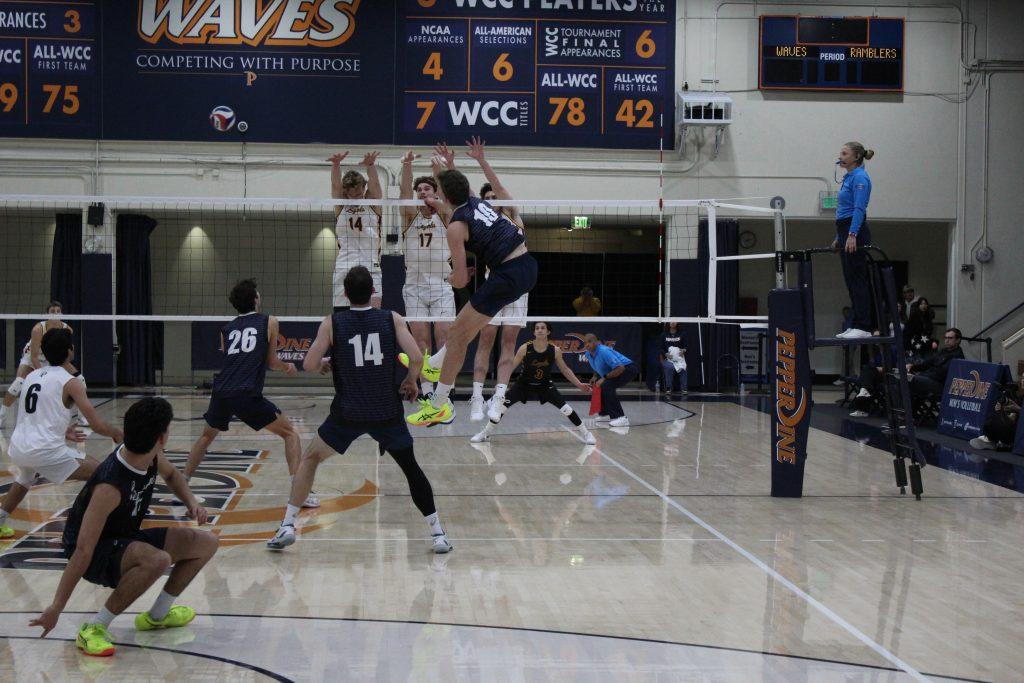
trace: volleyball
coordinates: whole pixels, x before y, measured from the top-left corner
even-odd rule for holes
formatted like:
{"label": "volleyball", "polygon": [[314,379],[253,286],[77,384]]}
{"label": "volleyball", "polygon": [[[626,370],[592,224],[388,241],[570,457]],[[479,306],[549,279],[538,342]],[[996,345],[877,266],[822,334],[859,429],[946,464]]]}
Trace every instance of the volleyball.
{"label": "volleyball", "polygon": [[235,125],[235,112],[229,107],[221,105],[214,108],[211,112],[209,119],[211,124],[217,131],[226,132],[230,130]]}

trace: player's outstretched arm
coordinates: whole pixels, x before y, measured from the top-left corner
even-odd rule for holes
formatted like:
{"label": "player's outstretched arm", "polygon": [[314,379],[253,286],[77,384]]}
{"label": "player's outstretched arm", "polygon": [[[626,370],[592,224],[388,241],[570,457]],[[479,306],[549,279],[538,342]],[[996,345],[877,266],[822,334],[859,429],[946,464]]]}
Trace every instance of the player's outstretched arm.
{"label": "player's outstretched arm", "polygon": [[447,169],[452,170],[456,168],[455,156],[455,152],[448,147],[446,142],[440,142],[435,145],[434,150],[434,157],[436,157],[442,166],[442,170]]}
{"label": "player's outstretched arm", "polygon": [[320,372],[322,363],[332,344],[331,316],[327,316],[322,322],[318,330],[316,338],[305,356],[303,363],[303,369],[307,372]]}
{"label": "player's outstretched arm", "polygon": [[585,393],[590,391],[591,387],[579,380],[570,367],[565,363],[562,350],[556,346],[555,349],[555,363],[562,375],[572,384],[577,388]]}
{"label": "player's outstretched arm", "polygon": [[[347,156],[350,152],[346,151],[344,152],[331,155],[327,160],[331,165],[331,196],[334,200],[343,198],[342,178],[340,167],[341,163]],[[340,214],[341,206],[334,206],[335,216]]]}
{"label": "player's outstretched arm", "polygon": [[[382,187],[376,162],[381,153],[379,152],[369,152],[364,157],[361,164],[366,166],[368,183],[365,198],[370,199],[381,199],[383,195]],[[380,207],[374,207],[379,213]]]}
{"label": "player's outstretched arm", "polygon": [[[421,156],[410,150],[401,158],[400,189],[400,199],[411,200],[414,196],[412,163]],[[416,207],[402,206],[401,211],[404,221],[403,236],[408,229],[417,212]]]}
{"label": "player's outstretched arm", "polygon": [[269,316],[268,323],[268,342],[267,367],[272,370],[283,372],[289,376],[293,376],[297,374],[297,369],[293,363],[282,361],[278,356],[279,321],[273,316]]}
{"label": "player's outstretched arm", "polygon": [[44,629],[40,637],[45,637],[56,625],[61,614],[78,583],[84,575],[91,563],[96,545],[103,529],[110,514],[120,502],[121,494],[116,488],[108,484],[99,484],[94,489],[80,528],[75,549],[64,570],[52,602],[39,617],[29,622],[29,626],[38,626]]}
{"label": "player's outstretched arm", "polygon": [[123,443],[124,435],[121,429],[114,427],[101,418],[88,398],[85,386],[82,381],[76,378],[68,382],[65,386],[65,390],[69,398],[75,403],[93,431],[101,435],[109,437],[116,443]]}
{"label": "player's outstretched arm", "polygon": [[188,513],[188,517],[195,520],[200,526],[208,522],[208,513],[199,503],[192,492],[187,481],[182,473],[172,464],[166,458],[162,452],[157,455],[157,463],[158,473],[178,499],[184,503]]}
{"label": "player's outstretched arm", "polygon": [[407,400],[414,400],[418,394],[418,388],[416,382],[423,365],[423,355],[409,329],[404,317],[397,313],[393,313],[397,343],[399,347],[408,357],[408,369],[407,376],[403,381],[400,390]]}
{"label": "player's outstretched arm", "polygon": [[[466,143],[469,148],[467,155],[476,160],[479,165],[498,200],[508,201],[514,198],[502,183],[485,156],[485,141],[475,135],[471,140]],[[524,227],[516,207],[505,207],[509,216],[520,228]]]}
{"label": "player's outstretched arm", "polygon": [[465,244],[468,237],[468,225],[463,221],[453,221],[448,225],[446,236],[449,246],[452,268],[452,272],[448,275],[448,280],[452,287],[458,289],[464,287],[468,284],[470,276],[467,266]]}

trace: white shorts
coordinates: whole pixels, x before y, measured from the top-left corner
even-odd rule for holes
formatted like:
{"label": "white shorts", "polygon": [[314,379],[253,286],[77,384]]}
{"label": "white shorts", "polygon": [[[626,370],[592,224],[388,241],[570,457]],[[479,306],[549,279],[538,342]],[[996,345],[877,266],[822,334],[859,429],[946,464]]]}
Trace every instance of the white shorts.
{"label": "white shorts", "polygon": [[[350,269],[357,265],[366,265],[364,264],[344,264],[340,266],[336,264],[333,276],[333,306],[351,306],[348,300],[344,293],[344,279]],[[382,298],[382,283],[381,272],[378,265],[370,269],[370,271],[373,282],[374,292],[371,298],[374,297]]]}
{"label": "white shorts", "polygon": [[27,488],[31,486],[37,474],[56,484],[63,483],[77,470],[85,456],[82,452],[65,445],[48,451],[32,451],[26,454],[22,454],[12,445],[9,450],[9,457],[15,470],[14,477],[16,482]]}
{"label": "white shorts", "polygon": [[[19,366],[25,366],[33,369],[37,369],[32,366],[30,356],[29,354],[26,354],[21,357],[19,364]],[[49,365],[48,361],[43,356],[41,352],[40,352],[38,360],[40,364],[40,367],[48,367]]]}
{"label": "white shorts", "polygon": [[528,302],[529,294],[525,294],[512,303],[505,306],[490,320],[488,324],[498,326],[503,325],[513,327],[526,327],[527,323],[526,319],[528,310]]}
{"label": "white shorts", "polygon": [[403,288],[403,294],[406,310],[406,316],[413,317],[454,318],[456,314],[454,295],[451,285],[445,284],[406,284]]}

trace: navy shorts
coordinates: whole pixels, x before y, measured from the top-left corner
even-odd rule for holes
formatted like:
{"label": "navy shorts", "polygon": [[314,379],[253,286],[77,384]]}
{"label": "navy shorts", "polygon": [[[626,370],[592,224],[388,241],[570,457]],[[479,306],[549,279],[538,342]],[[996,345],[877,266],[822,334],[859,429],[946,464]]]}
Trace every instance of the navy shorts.
{"label": "navy shorts", "polygon": [[364,434],[368,434],[387,451],[392,452],[412,448],[413,441],[403,414],[399,414],[396,418],[379,422],[345,421],[329,416],[317,431],[320,438],[339,454],[344,454],[353,441]]}
{"label": "navy shorts", "polygon": [[[158,527],[138,531],[130,538],[101,538],[94,550],[92,560],[83,577],[89,582],[110,588],[116,588],[121,578],[121,564],[124,553],[130,544],[136,541],[146,543],[162,551],[166,543],[167,527]],[[74,552],[74,547],[69,548],[65,547],[63,552],[69,560]]]}
{"label": "navy shorts", "polygon": [[471,296],[470,302],[476,312],[493,317],[505,306],[514,302],[532,290],[537,280],[538,266],[532,255],[526,253],[490,269],[487,279]]}
{"label": "navy shorts", "polygon": [[232,416],[235,416],[251,428],[258,431],[275,421],[281,412],[274,404],[262,396],[248,396],[222,397],[212,396],[204,418],[209,426],[221,431],[227,431]]}

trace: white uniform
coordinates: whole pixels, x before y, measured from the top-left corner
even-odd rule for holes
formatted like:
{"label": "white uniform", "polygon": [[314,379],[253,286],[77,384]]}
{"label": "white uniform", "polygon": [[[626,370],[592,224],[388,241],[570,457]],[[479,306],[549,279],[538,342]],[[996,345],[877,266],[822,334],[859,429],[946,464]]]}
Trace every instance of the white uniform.
{"label": "white uniform", "polygon": [[[33,367],[31,361],[31,338],[25,345],[23,349],[23,355],[20,361],[19,365],[30,367]],[[38,358],[41,367],[48,367],[49,364],[40,351]],[[44,335],[46,331],[45,322],[41,321],[37,325],[41,327]],[[61,321],[62,329],[69,329],[69,326],[65,323]]]}
{"label": "white uniform", "polygon": [[[525,293],[518,299],[502,308],[488,322],[489,325],[499,326],[503,325],[513,327],[526,327],[528,310],[528,302],[529,294]],[[519,228],[519,234],[524,234],[523,228]]]}
{"label": "white uniform", "polygon": [[350,306],[349,302],[344,293],[344,278],[352,267],[362,265],[369,270],[373,279],[374,292],[373,296],[382,297],[382,287],[380,261],[380,243],[379,218],[373,207],[360,205],[344,205],[341,209],[336,222],[336,233],[338,249],[333,278],[333,306]]}
{"label": "white uniform", "polygon": [[20,397],[18,421],[10,441],[9,455],[11,462],[16,468],[15,481],[28,488],[37,474],[54,483],[63,483],[77,469],[85,455],[65,443],[65,433],[72,418],[72,409],[65,407],[63,400],[64,385],[76,378],[62,367],[45,367],[33,371],[26,378]]}
{"label": "white uniform", "polygon": [[404,244],[406,279],[403,294],[407,317],[454,318],[456,313],[453,289],[446,279],[451,272],[450,255],[444,221],[437,212],[428,217],[418,211],[405,233]]}

